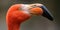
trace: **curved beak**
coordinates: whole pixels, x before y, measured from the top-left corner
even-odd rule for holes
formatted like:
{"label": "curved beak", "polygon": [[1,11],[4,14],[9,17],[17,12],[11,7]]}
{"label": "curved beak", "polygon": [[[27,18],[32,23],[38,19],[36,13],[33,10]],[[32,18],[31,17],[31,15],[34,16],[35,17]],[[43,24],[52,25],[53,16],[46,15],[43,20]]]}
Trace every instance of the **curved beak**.
{"label": "curved beak", "polygon": [[53,21],[53,16],[52,15],[44,5],[39,7],[42,8],[43,12],[42,16],[43,16],[47,18],[52,21]]}

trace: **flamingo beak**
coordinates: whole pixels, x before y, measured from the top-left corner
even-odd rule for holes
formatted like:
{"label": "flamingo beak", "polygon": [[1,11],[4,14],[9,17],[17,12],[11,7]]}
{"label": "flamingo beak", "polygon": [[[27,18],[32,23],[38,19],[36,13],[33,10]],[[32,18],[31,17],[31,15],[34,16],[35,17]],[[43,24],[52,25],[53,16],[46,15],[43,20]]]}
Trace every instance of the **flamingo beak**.
{"label": "flamingo beak", "polygon": [[45,6],[41,6],[40,8],[42,8],[43,12],[42,16],[47,18],[52,21],[53,21],[53,16],[52,15]]}

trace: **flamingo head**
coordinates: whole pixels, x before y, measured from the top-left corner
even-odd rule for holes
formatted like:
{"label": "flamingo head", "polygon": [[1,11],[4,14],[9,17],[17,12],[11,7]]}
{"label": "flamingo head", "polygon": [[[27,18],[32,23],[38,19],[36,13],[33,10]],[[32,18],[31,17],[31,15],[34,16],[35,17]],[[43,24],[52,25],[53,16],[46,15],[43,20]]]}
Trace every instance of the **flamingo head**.
{"label": "flamingo head", "polygon": [[42,15],[42,16],[47,18],[52,21],[53,21],[53,16],[52,15],[48,10],[43,4],[35,3],[37,4],[31,4],[30,7],[31,5],[30,12],[31,14],[35,15],[39,16],[37,15]]}

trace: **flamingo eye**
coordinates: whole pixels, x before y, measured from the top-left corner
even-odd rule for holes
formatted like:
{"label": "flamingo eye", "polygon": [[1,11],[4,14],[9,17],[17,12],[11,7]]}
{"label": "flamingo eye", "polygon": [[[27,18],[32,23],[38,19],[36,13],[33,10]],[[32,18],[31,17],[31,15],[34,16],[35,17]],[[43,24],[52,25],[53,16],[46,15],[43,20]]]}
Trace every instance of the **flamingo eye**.
{"label": "flamingo eye", "polygon": [[29,9],[29,10],[33,8],[39,7],[40,9],[40,7],[35,4],[34,4],[30,6]]}
{"label": "flamingo eye", "polygon": [[37,6],[35,5],[31,6],[34,8]]}

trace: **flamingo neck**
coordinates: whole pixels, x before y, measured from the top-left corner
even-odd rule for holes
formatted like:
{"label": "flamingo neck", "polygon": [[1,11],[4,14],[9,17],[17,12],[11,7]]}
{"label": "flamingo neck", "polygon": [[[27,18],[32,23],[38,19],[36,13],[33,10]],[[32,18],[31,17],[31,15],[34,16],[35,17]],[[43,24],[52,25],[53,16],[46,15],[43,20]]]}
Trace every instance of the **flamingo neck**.
{"label": "flamingo neck", "polygon": [[[7,19],[6,21],[8,26],[8,30],[19,30],[20,28],[21,21],[25,21],[25,20],[30,18],[30,15],[28,15],[29,13],[28,11],[23,11],[23,13],[19,11],[18,11],[21,6],[21,4],[16,4],[16,5],[14,5],[10,7],[7,14],[9,14],[9,16],[7,15]],[[12,18],[13,16],[11,16],[13,11],[14,12],[14,11],[18,11],[19,13],[18,13],[17,19]],[[24,12],[26,12],[24,13]],[[27,13],[25,14],[25,13]],[[22,15],[20,16],[20,15]],[[10,13],[11,13],[11,14]],[[21,13],[22,13],[22,14]],[[16,15],[16,14],[15,15]],[[21,18],[20,18],[21,17]],[[17,20],[18,19],[18,20]]]}
{"label": "flamingo neck", "polygon": [[10,24],[12,25],[8,25],[8,30],[19,30],[20,28],[20,24]]}

